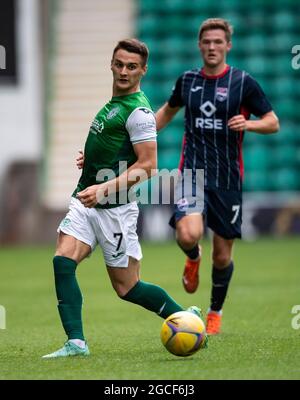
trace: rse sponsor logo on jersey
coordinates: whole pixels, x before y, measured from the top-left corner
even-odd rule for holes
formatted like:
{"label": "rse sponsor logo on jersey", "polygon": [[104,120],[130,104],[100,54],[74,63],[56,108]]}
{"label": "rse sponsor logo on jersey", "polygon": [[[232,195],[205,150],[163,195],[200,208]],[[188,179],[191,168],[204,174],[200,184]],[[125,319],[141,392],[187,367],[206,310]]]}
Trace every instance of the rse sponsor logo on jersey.
{"label": "rse sponsor logo on jersey", "polygon": [[222,120],[221,119],[205,118],[196,118],[195,121],[195,127],[198,128],[213,129],[218,130],[222,130],[223,128]]}
{"label": "rse sponsor logo on jersey", "polygon": [[216,109],[216,107],[209,101],[207,101],[204,103],[199,107],[202,113],[204,113],[206,117],[210,117],[215,113]]}
{"label": "rse sponsor logo on jersey", "polygon": [[[216,109],[216,107],[209,101],[205,101],[200,108],[201,112],[208,118],[196,118],[195,121],[195,127],[198,128],[221,130],[223,129],[222,119],[209,118],[215,113]],[[226,94],[227,96],[227,92],[226,90]]]}
{"label": "rse sponsor logo on jersey", "polygon": [[104,128],[104,123],[101,121],[99,121],[96,119],[95,118],[92,124],[90,129],[91,133],[95,134],[96,136],[99,132],[100,135]]}

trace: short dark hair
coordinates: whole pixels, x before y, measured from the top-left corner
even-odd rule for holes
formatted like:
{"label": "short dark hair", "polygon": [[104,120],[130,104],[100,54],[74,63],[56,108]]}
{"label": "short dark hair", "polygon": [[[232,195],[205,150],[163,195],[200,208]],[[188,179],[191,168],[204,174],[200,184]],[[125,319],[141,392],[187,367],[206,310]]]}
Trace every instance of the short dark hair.
{"label": "short dark hair", "polygon": [[145,43],[142,42],[137,39],[133,38],[129,39],[126,39],[119,41],[116,47],[114,48],[113,53],[113,57],[118,50],[121,49],[125,50],[129,52],[135,53],[140,55],[142,59],[142,64],[144,67],[147,63],[149,55],[149,51],[148,48]]}
{"label": "short dark hair", "polygon": [[210,18],[206,20],[201,24],[199,31],[198,39],[201,40],[203,32],[208,30],[219,29],[223,30],[225,33],[226,39],[228,43],[229,41],[230,43],[233,32],[233,28],[231,24],[227,21],[225,19],[219,18]]}

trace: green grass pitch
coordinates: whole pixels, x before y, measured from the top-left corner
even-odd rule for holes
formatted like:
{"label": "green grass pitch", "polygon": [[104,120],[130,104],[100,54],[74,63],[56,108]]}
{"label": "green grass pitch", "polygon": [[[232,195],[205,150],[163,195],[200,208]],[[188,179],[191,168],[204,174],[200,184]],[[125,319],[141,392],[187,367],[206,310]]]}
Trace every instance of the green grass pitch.
{"label": "green grass pitch", "polygon": [[[174,357],[161,346],[159,334],[162,321],[158,316],[137,306],[118,299],[110,285],[99,250],[79,267],[78,277],[84,297],[84,325],[91,352],[91,357],[48,360],[42,360],[40,356],[58,349],[65,342],[65,336],[59,321],[53,284],[52,265],[53,248],[5,248],[0,250],[0,304],[6,308],[6,329],[0,329],[0,379],[118,379],[122,380],[141,379],[153,380],[168,379],[184,380],[191,379],[300,379],[300,330],[292,329],[292,307],[300,302],[299,279],[299,239],[261,239],[251,243],[239,241],[235,247],[235,271],[224,311],[223,334],[210,338],[209,348],[186,358]],[[143,244],[142,279],[161,285],[185,307],[196,304],[206,310],[209,304],[211,267],[210,260],[210,243],[205,241],[203,261],[201,267],[201,288],[193,295],[184,292],[181,282],[184,258],[175,243],[159,244]]]}

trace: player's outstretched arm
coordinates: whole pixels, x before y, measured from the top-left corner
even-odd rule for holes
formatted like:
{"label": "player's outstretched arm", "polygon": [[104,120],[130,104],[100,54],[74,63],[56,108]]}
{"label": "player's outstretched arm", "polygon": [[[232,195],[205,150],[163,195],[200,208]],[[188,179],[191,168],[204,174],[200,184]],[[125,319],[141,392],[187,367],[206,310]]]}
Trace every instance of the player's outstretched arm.
{"label": "player's outstretched arm", "polygon": [[257,120],[246,120],[244,115],[237,115],[231,118],[228,122],[229,128],[237,132],[242,131],[250,131],[263,134],[276,133],[280,127],[278,118],[274,112],[270,111],[262,116]]}
{"label": "player's outstretched arm", "polygon": [[166,103],[155,113],[157,130],[158,131],[165,127],[172,119],[176,114],[179,111],[180,107],[170,107],[168,103]]}

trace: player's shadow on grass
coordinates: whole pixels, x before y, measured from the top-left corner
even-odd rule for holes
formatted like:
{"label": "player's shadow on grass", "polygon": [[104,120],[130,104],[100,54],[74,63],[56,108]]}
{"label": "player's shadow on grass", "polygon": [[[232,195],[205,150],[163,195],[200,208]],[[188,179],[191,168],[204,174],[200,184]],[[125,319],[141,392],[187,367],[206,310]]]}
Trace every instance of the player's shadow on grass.
{"label": "player's shadow on grass", "polygon": [[185,362],[192,361],[196,358],[190,357],[177,357],[175,358],[174,356],[174,359],[169,358],[167,359],[161,359],[161,361],[166,362]]}

